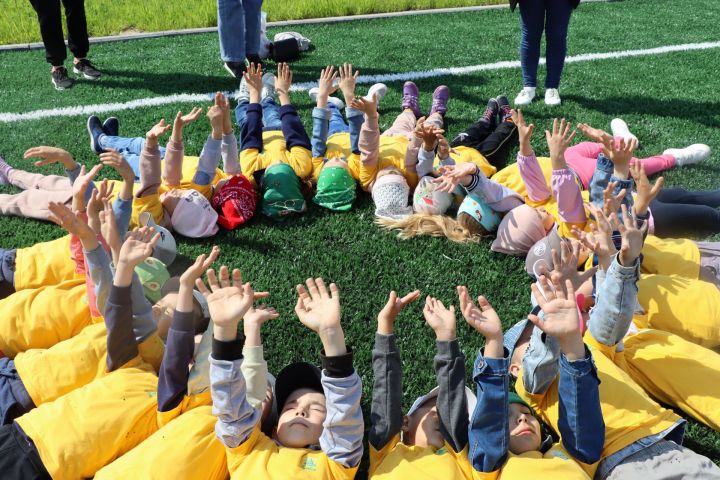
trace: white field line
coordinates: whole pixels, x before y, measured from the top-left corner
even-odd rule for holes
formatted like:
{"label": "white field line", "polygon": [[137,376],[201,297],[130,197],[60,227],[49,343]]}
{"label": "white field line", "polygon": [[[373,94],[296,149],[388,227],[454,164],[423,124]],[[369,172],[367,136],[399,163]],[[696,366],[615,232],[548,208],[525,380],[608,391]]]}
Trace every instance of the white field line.
{"label": "white field line", "polygon": [[[214,97],[212,93],[180,94],[139,99],[121,103],[99,104],[39,110],[22,113],[14,113],[10,112],[0,113],[0,123],[8,123],[57,117],[83,116],[178,103],[192,103],[209,101]],[[519,68],[520,61],[514,60],[460,67],[440,68],[431,70],[406,72],[394,74],[374,75],[361,75],[357,78],[359,84],[413,80],[446,76],[459,76],[484,71]],[[673,45],[644,49],[599,53],[580,54],[566,58],[566,63],[588,62],[601,60],[658,55],[675,52],[682,52],[720,48],[720,41]],[[305,82],[293,85],[292,91],[306,91],[315,86],[316,82]],[[235,92],[224,92],[230,96],[234,96]],[[539,63],[544,64],[546,59],[541,58]]]}

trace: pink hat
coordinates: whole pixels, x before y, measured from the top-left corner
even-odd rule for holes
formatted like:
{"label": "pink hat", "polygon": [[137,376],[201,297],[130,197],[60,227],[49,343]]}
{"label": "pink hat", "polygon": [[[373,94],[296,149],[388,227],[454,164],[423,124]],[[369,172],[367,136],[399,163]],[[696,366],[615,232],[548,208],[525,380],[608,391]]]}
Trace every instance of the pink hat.
{"label": "pink hat", "polygon": [[217,223],[218,215],[209,202],[204,196],[197,191],[191,189],[184,194],[172,214],[171,221],[173,227],[175,231],[187,237],[196,238],[208,237],[217,233],[218,229]]}
{"label": "pink hat", "polygon": [[513,209],[505,215],[498,228],[497,236],[490,249],[496,252],[512,255],[526,255],[531,248],[536,242],[545,237],[546,233],[540,216],[534,208],[527,205],[522,205]]}

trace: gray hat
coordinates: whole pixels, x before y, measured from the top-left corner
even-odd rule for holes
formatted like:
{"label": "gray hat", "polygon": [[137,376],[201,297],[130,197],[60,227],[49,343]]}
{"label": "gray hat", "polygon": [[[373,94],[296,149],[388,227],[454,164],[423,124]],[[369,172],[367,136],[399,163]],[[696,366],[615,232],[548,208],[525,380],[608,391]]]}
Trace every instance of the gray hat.
{"label": "gray hat", "polygon": [[[427,401],[431,399],[436,398],[439,392],[439,387],[435,386],[431,391],[424,395],[417,398],[408,411],[407,416],[412,415],[416,411]],[[465,385],[465,393],[468,415],[471,417],[477,403],[477,399],[474,393]]]}
{"label": "gray hat", "polygon": [[160,233],[160,239],[153,250],[152,257],[156,258],[169,267],[175,259],[177,251],[177,245],[175,239],[169,230],[156,224],[151,215],[150,212],[142,212],[139,217],[139,222],[141,226],[145,226],[152,227],[156,233]]}
{"label": "gray hat", "polygon": [[[527,320],[520,320],[504,334],[504,345],[508,350],[511,357],[520,338],[528,325],[532,330],[528,347],[522,358],[522,366],[523,384],[528,393],[542,393],[556,377],[559,367],[560,346],[558,340],[554,337],[547,335]],[[543,314],[538,306],[532,311],[542,320]]]}
{"label": "gray hat", "polygon": [[552,250],[556,250],[557,254],[560,255],[563,240],[560,236],[556,225],[545,237],[535,243],[528,252],[526,257],[525,268],[526,272],[534,278],[538,278],[542,273],[553,271],[554,265],[552,254]]}

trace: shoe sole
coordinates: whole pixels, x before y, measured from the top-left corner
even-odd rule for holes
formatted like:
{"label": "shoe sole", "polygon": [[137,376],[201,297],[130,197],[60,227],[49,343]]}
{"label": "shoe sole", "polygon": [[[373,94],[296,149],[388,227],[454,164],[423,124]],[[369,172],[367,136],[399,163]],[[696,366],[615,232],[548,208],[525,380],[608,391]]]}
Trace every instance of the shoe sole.
{"label": "shoe sole", "polygon": [[66,87],[64,86],[59,85],[53,80],[55,79],[51,79],[51,82],[55,89],[59,91],[62,91],[72,87],[73,84],[72,83]]}
{"label": "shoe sole", "polygon": [[101,76],[102,75],[94,76],[88,75],[81,71],[75,68],[73,68],[73,72],[77,75],[82,77],[88,80],[98,80]]}
{"label": "shoe sole", "polygon": [[224,67],[230,74],[233,78],[238,78],[234,72],[230,68],[226,63],[223,63]]}
{"label": "shoe sole", "polygon": [[90,143],[91,151],[94,153],[99,154],[98,150],[98,146],[95,141],[95,137],[93,134],[92,129],[90,125],[90,121],[92,117],[89,117],[86,123],[86,127],[88,132],[90,136]]}

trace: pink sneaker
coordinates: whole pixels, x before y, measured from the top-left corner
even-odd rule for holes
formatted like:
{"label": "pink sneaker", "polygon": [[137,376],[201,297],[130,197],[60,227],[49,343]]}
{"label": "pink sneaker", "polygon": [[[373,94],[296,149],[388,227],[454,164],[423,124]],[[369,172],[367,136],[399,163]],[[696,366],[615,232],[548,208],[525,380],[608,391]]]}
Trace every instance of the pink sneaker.
{"label": "pink sneaker", "polygon": [[403,110],[408,109],[412,109],[417,119],[422,116],[419,107],[419,90],[416,84],[411,81],[406,81],[403,87],[403,100],[401,105]]}
{"label": "pink sneaker", "polygon": [[446,85],[441,85],[436,88],[433,93],[432,98],[432,104],[429,116],[436,112],[444,116],[447,110],[447,104],[449,100],[449,96],[450,94],[449,89]]}

